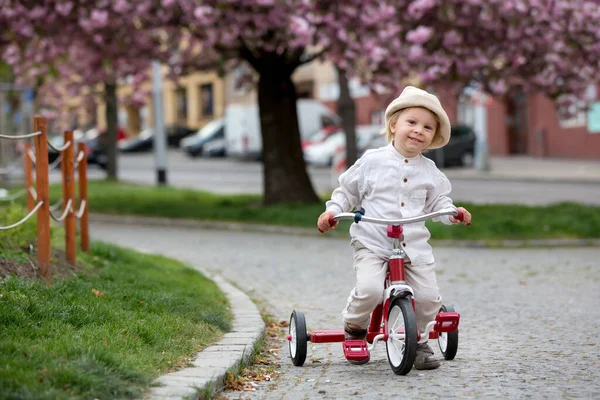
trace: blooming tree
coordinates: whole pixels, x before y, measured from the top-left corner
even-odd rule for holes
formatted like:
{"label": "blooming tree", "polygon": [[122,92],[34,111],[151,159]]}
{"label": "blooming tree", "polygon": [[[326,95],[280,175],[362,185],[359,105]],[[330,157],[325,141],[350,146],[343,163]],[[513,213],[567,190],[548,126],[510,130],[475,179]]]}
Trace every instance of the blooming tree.
{"label": "blooming tree", "polygon": [[349,76],[358,76],[377,90],[384,89],[396,94],[408,77],[418,78],[422,85],[440,85],[460,87],[474,81],[493,94],[499,94],[516,85],[526,90],[542,92],[554,97],[580,93],[597,75],[599,67],[597,55],[600,48],[600,8],[595,0],[287,0],[206,0],[201,2],[190,0],[163,0],[161,4],[172,13],[173,20],[206,49],[223,60],[241,59],[250,64],[258,75],[258,100],[260,109],[264,168],[264,199],[266,203],[318,201],[307,175],[300,144],[295,104],[297,95],[290,75],[302,64],[317,58],[328,59]]}
{"label": "blooming tree", "polygon": [[[0,33],[0,50],[3,59],[11,66],[20,83],[31,83],[43,79],[45,86],[41,92],[54,93],[57,99],[65,100],[65,95],[72,96],[99,87],[106,103],[107,129],[105,140],[108,158],[108,178],[116,178],[117,86],[120,80],[128,76],[136,87],[146,78],[152,59],[163,59],[168,55],[158,31],[145,29],[141,24],[141,15],[148,21],[150,14],[154,24],[166,15],[153,8],[152,2],[117,0],[99,0],[93,1],[71,0],[19,1],[0,0],[0,24],[9,28]],[[136,96],[143,94],[138,91]]]}
{"label": "blooming tree", "polygon": [[[190,40],[168,59],[176,72],[191,62],[202,60],[196,65],[229,67],[239,60],[247,62],[259,76],[257,84],[263,146],[264,203],[319,201],[310,182],[302,155],[296,110],[296,90],[291,78],[293,72],[301,65],[316,59],[329,59],[348,77],[357,76],[377,90],[396,94],[408,77],[418,80],[421,85],[461,86],[476,81],[492,94],[505,92],[511,87],[517,86],[529,91],[539,91],[554,97],[580,93],[597,76],[600,45],[600,8],[595,0],[230,0],[140,0],[131,6],[124,0],[99,0],[93,1],[45,0],[42,4],[62,7],[63,13],[77,28],[63,28],[72,39],[79,31],[86,39],[86,49],[104,51],[93,46],[96,28],[81,29],[81,25],[100,24],[99,32],[115,36],[102,36],[104,41],[122,47],[121,36],[144,29],[179,30]],[[26,11],[14,5],[22,2],[1,0],[22,19],[24,14],[29,23],[14,28],[15,35],[28,36],[33,25],[38,33],[48,22],[33,24],[35,6]],[[44,11],[58,18],[57,12],[47,6]],[[127,50],[132,50],[137,44],[127,43]],[[110,17],[97,18],[108,10]],[[67,4],[78,4],[66,12]],[[121,54],[115,49],[115,60]],[[166,42],[173,41],[173,36],[168,36]],[[112,14],[118,20],[113,25]]]}

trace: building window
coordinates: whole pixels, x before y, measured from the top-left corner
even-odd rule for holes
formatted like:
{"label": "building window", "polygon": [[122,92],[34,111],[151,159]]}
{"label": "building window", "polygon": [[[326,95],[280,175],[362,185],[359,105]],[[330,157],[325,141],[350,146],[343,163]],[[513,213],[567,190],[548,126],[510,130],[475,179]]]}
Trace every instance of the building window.
{"label": "building window", "polygon": [[214,112],[214,108],[213,106],[214,102],[213,93],[213,87],[212,82],[208,84],[203,84],[199,86],[200,102],[200,113],[202,117],[209,117],[213,116]]}
{"label": "building window", "polygon": [[584,103],[579,101],[567,106],[559,107],[558,111],[558,115],[559,125],[563,128],[569,128],[586,126],[587,120],[587,114]]}
{"label": "building window", "polygon": [[578,100],[567,106],[558,106],[558,117],[560,126],[564,128],[579,127],[585,126],[589,123],[587,119],[589,103],[592,103],[597,97],[597,90],[596,85],[591,85],[586,88],[585,95],[585,100]]}
{"label": "building window", "polygon": [[186,88],[182,87],[176,88],[176,104],[177,120],[180,122],[187,122],[187,93]]}

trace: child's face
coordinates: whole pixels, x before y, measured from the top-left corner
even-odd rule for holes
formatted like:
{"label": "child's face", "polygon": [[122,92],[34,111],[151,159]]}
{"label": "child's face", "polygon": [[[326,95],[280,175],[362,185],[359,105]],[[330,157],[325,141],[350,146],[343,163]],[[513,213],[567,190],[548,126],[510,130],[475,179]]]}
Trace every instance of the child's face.
{"label": "child's face", "polygon": [[394,146],[404,157],[413,157],[418,155],[430,145],[436,133],[438,123],[434,113],[422,107],[414,107],[405,110],[399,115],[395,123],[391,127],[394,139]]}

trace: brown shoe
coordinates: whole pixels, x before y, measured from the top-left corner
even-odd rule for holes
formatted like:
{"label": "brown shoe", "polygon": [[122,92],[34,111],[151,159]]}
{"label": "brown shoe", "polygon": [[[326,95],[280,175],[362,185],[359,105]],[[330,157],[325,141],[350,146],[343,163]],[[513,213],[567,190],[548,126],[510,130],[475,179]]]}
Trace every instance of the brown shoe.
{"label": "brown shoe", "polygon": [[344,328],[344,332],[345,340],[364,340],[366,337],[367,333],[367,329],[363,329],[358,326],[349,324],[345,324]]}
{"label": "brown shoe", "polygon": [[416,356],[414,366],[418,370],[426,370],[435,369],[439,367],[440,363],[438,359],[434,357],[434,353],[430,346],[426,342],[417,344]]}

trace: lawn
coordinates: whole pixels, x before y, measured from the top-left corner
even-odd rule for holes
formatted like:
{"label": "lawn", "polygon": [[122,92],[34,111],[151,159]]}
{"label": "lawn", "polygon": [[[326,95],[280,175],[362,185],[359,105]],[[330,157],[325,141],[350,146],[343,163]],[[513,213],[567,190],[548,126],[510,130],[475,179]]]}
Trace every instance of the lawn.
{"label": "lawn", "polygon": [[[90,181],[89,186],[90,210],[94,213],[163,217],[215,221],[229,221],[303,227],[316,229],[316,219],[324,209],[324,203],[311,205],[285,204],[270,206],[261,206],[261,197],[257,195],[219,195],[205,192],[167,187],[140,186],[128,183],[104,181]],[[473,214],[473,224],[467,228],[460,226],[448,226],[438,223],[427,223],[433,239],[474,240],[538,239],[551,239],[600,238],[600,207],[573,203],[564,203],[545,206],[503,205],[483,205],[460,203]],[[59,198],[61,191],[60,186],[53,186],[51,192],[54,202]],[[339,231],[347,230],[347,223]]]}
{"label": "lawn", "polygon": [[[219,339],[230,327],[231,316],[227,299],[214,283],[192,268],[172,259],[144,254],[102,243],[93,242],[89,254],[78,253],[78,264],[73,270],[60,260],[63,232],[55,228],[53,242],[53,266],[55,273],[51,283],[31,277],[35,257],[29,254],[29,243],[35,244],[35,223],[31,221],[19,228],[1,232],[0,261],[0,397],[19,399],[74,399],[139,398],[149,391],[152,381],[160,375],[187,365],[197,352]],[[17,215],[26,213],[20,206],[0,208],[0,227]]]}

